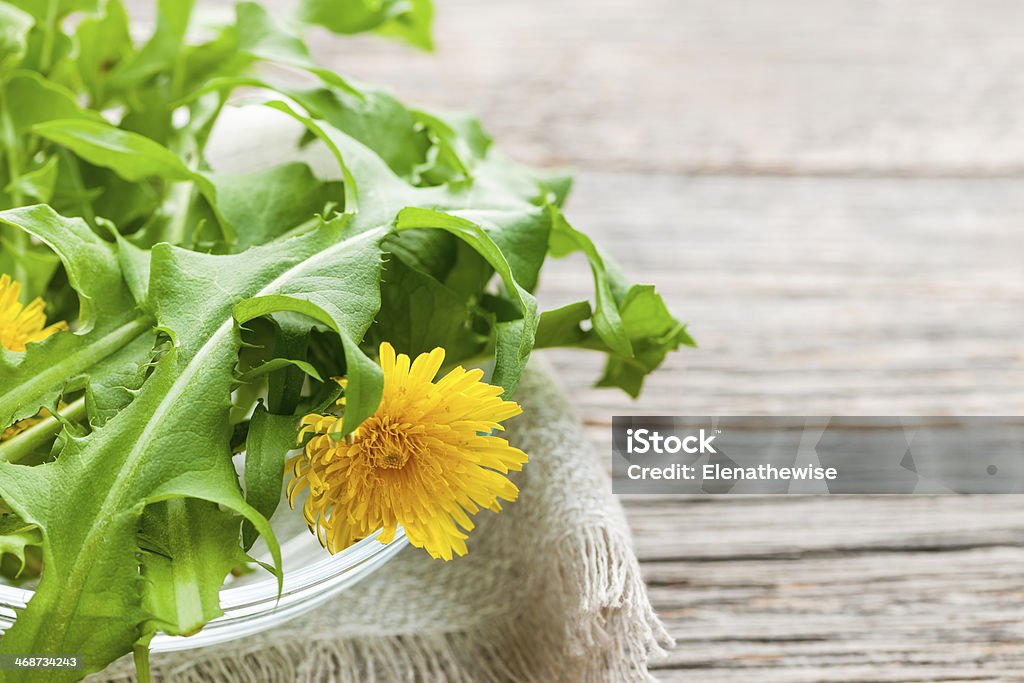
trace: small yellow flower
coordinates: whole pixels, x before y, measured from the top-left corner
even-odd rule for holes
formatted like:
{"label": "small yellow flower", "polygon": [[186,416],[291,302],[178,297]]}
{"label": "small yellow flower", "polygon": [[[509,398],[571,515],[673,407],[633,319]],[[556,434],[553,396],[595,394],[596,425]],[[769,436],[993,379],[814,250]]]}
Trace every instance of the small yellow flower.
{"label": "small yellow flower", "polygon": [[39,297],[24,307],[20,302],[22,285],[5,274],[0,277],[0,346],[14,352],[24,352],[27,344],[45,339],[56,332],[68,329],[67,323],[59,322],[46,327],[45,302]]}
{"label": "small yellow flower", "polygon": [[459,367],[433,383],[446,355],[440,347],[411,361],[406,354],[397,355],[389,343],[379,346],[385,386],[378,410],[345,439],[337,440],[343,418],[314,414],[303,417],[299,439],[311,434],[303,453],[288,461],[294,477],[287,490],[293,507],[298,493],[310,489],[303,510],[307,522],[328,551],[335,553],[382,528],[381,542],[391,542],[400,523],[412,545],[426,549],[433,557],[448,560],[466,554],[466,533],[475,527],[469,516],[484,508],[500,512],[500,500],[515,501],[519,489],[504,476],[511,470],[519,471],[527,460],[526,454],[489,433],[502,429],[499,423],[522,412],[516,403],[501,399],[502,389],[482,382],[483,372]]}

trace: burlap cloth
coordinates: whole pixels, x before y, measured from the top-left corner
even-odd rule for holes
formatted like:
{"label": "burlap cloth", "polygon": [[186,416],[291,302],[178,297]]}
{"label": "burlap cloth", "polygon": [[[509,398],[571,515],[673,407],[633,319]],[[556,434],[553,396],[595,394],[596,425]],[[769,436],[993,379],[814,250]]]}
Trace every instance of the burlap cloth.
{"label": "burlap cloth", "polygon": [[[469,555],[447,563],[431,559],[424,551],[408,547],[373,575],[312,612],[272,630],[213,648],[153,656],[154,679],[162,681],[237,683],[280,682],[463,682],[613,683],[650,680],[646,664],[671,643],[649,603],[622,509],[611,493],[609,480],[545,362],[533,361],[517,394],[525,413],[509,423],[509,440],[529,454],[531,460],[517,480],[522,495],[501,514],[481,513],[469,543]],[[133,681],[131,661],[120,661],[90,681]]]}

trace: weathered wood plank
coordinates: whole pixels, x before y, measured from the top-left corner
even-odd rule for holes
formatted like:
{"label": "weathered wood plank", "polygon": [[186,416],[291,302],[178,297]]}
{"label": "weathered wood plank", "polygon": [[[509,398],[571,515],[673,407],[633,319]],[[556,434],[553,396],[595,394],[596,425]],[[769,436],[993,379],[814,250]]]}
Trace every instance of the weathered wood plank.
{"label": "weathered wood plank", "polygon": [[[614,392],[585,388],[600,369],[599,359],[571,352],[552,353],[582,413],[599,456],[608,460],[612,414],[1019,414],[1024,407],[1024,319],[1019,315],[1024,289],[1019,273],[1024,253],[1018,230],[1024,207],[1016,181],[843,179],[698,178],[618,174],[583,174],[569,215],[615,253],[629,271],[657,284],[692,325],[702,349],[673,355],[636,404]],[[897,681],[1014,680],[1024,668],[1020,567],[1024,557],[1024,504],[1014,496],[927,498],[632,498],[625,501],[654,603],[680,644],[656,672],[665,681]],[[583,264],[569,262],[546,275],[540,298],[551,306],[581,297]]]}
{"label": "weathered wood plank", "polygon": [[989,547],[1024,546],[1024,497],[1018,496],[909,496],[786,496],[660,497],[633,496],[628,499],[628,516],[636,534],[635,546],[640,560],[654,562],[683,560],[694,563],[739,560],[798,559],[802,557],[827,557],[842,554],[888,554],[902,552],[947,552]]}
{"label": "weathered wood plank", "polygon": [[895,681],[1012,680],[1024,667],[1024,626],[1020,617],[1024,590],[1017,568],[1024,562],[1024,526],[1016,497],[977,496],[973,497],[706,498],[629,500],[628,509],[653,601],[679,645],[658,667],[659,678],[668,681]]}
{"label": "weathered wood plank", "polygon": [[[1024,247],[1020,234],[1024,197],[1018,180],[958,180],[694,178],[632,174],[581,174],[567,215],[596,238],[638,279],[655,283],[685,320],[702,348],[676,354],[650,379],[643,399],[637,404],[611,390],[584,391],[584,385],[600,373],[600,358],[571,351],[551,354],[590,422],[601,453],[608,453],[607,423],[612,414],[1024,414],[1024,281],[1020,276]],[[552,264],[541,285],[541,302],[551,307],[579,298],[587,291],[586,268],[578,259]]]}
{"label": "weathered wood plank", "polygon": [[1024,22],[1024,6],[1012,0],[920,0],[865,3],[859,0],[770,0],[649,0],[640,4],[618,0],[582,3],[572,0],[519,1],[441,0],[437,1],[437,55],[430,59],[368,38],[343,43],[320,35],[314,41],[318,54],[331,63],[370,81],[392,84],[404,97],[425,104],[476,111],[514,154],[539,163],[571,163],[585,168],[732,174],[1020,174],[1024,168],[1024,120],[1015,114],[1024,106],[1024,81],[1017,77],[1024,52],[1018,29]]}
{"label": "weathered wood plank", "polygon": [[658,679],[666,683],[735,683],[739,681],[762,681],[766,683],[838,683],[936,683],[1001,682],[1019,680],[1016,669],[1009,668],[984,672],[973,666],[965,665],[951,667],[943,665],[935,666],[902,666],[891,669],[871,664],[860,665],[794,669],[779,671],[761,668],[731,669],[717,670],[713,669],[656,671]]}

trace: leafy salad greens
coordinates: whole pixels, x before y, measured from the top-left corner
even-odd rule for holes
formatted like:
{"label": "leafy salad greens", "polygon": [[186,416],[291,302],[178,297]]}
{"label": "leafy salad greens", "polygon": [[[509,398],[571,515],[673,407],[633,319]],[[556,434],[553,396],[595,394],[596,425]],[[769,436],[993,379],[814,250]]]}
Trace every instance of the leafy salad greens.
{"label": "leafy salad greens", "polygon": [[[39,575],[35,595],[0,642],[0,654],[86,654],[86,671],[0,673],[0,680],[74,680],[132,651],[144,677],[147,644],[156,631],[187,636],[218,615],[218,592],[230,572],[252,565],[246,551],[262,536],[274,561],[264,569],[281,575],[279,548],[267,521],[280,500],[286,452],[295,447],[297,415],[332,404],[341,389],[330,377],[346,377],[345,432],[373,413],[380,400],[383,376],[373,354],[382,340],[411,355],[444,346],[451,364],[493,355],[493,382],[512,392],[533,348],[568,346],[609,355],[601,384],[634,394],[669,351],[693,342],[651,286],[629,284],[609,257],[568,223],[561,210],[569,179],[508,161],[473,118],[427,112],[317,66],[301,37],[302,26],[317,25],[339,34],[372,31],[430,49],[430,0],[306,0],[288,22],[250,1],[236,4],[233,21],[197,31],[192,0],[159,0],[152,35],[139,43],[121,0],[0,0],[0,272],[23,284],[26,300],[43,296],[49,321],[67,320],[71,327],[16,352],[0,346],[0,430],[15,426],[0,444],[0,570],[12,583]],[[242,95],[246,107],[273,108],[306,131],[296,144],[326,149],[337,162],[338,179],[322,178],[303,162],[238,173],[220,171],[207,162],[207,147],[219,115]],[[582,251],[593,272],[595,298],[541,313],[533,294],[545,259]],[[266,75],[266,63],[292,72],[279,82]],[[241,482],[232,459],[241,452],[246,459]]]}

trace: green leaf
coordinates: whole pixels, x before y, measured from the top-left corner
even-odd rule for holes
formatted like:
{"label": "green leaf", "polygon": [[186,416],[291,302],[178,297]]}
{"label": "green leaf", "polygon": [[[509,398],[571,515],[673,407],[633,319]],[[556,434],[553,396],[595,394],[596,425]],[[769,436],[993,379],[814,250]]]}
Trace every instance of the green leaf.
{"label": "green leaf", "polygon": [[57,157],[50,157],[39,167],[23,174],[8,185],[5,191],[9,193],[16,193],[36,200],[42,203],[47,203],[52,199],[56,186],[58,174],[58,162]]}
{"label": "green leaf", "polygon": [[238,380],[239,383],[250,383],[261,377],[273,372],[291,367],[294,367],[300,370],[308,376],[318,381],[323,381],[315,367],[306,362],[294,359],[286,358],[275,358],[245,372],[239,375]]}
{"label": "green leaf", "polygon": [[[88,422],[94,426],[101,426],[131,402],[136,392],[145,380],[153,354],[155,336],[150,330],[125,344],[111,361],[95,366],[84,382],[85,386]],[[75,385],[70,381],[65,390]]]}
{"label": "green leaf", "polygon": [[166,555],[151,552],[141,557],[141,574],[144,580],[142,607],[150,616],[153,625],[169,635],[192,635],[210,620],[222,615],[218,598],[225,576],[236,566],[244,565],[249,560],[238,545],[239,525],[237,516],[223,514],[214,503],[202,500],[177,498],[147,506],[140,529],[140,535],[144,535],[149,543],[165,549]]}
{"label": "green leaf", "polygon": [[453,235],[438,230],[411,230],[389,237],[385,249],[411,268],[441,283],[465,302],[471,305],[480,297],[482,291],[494,274],[493,268],[473,249]]}
{"label": "green leaf", "polygon": [[[289,367],[272,373],[268,379],[267,394],[267,405],[273,414],[293,414],[301,401],[307,374],[300,367]],[[278,359],[295,360],[307,357],[310,335],[308,326],[300,319],[294,319],[284,314],[269,318],[276,329],[273,340],[273,356]]]}
{"label": "green leaf", "polygon": [[81,219],[64,218],[45,205],[0,212],[0,223],[26,232],[51,248],[64,264],[70,284],[80,300],[80,322],[76,333],[58,333],[39,343],[30,345],[25,353],[17,354],[0,348],[0,424],[7,426],[17,419],[33,415],[43,406],[50,404],[60,393],[65,383],[87,372],[98,377],[118,364],[117,354],[130,343],[151,328],[151,322],[134,311],[134,302],[121,276],[115,246],[97,237]]}
{"label": "green leaf", "polygon": [[598,386],[621,388],[635,398],[641,391],[644,378],[662,363],[668,353],[682,346],[696,347],[696,343],[688,333],[685,326],[673,317],[662,298],[651,285],[635,285],[629,291],[621,304],[622,322],[635,352],[631,358],[611,354],[602,378],[598,382]]}
{"label": "green leaf", "polygon": [[80,435],[84,429],[77,423],[85,417],[85,399],[79,399],[65,407],[58,408],[57,404],[51,404],[48,409],[51,414],[49,417],[39,417],[38,421],[17,434],[15,438],[3,442],[0,446],[0,461],[32,465],[45,461],[51,457],[54,437],[65,428],[75,435]]}
{"label": "green leaf", "polygon": [[0,2],[0,70],[6,70],[19,63],[25,55],[28,34],[34,23],[33,17],[25,12],[6,2]]}
{"label": "green leaf", "polygon": [[430,31],[433,16],[432,3],[428,0],[303,0],[300,11],[300,18],[307,23],[318,25],[340,34],[351,34],[373,30],[382,34],[402,39],[419,48],[429,50],[433,48]]}
{"label": "green leaf", "polygon": [[241,2],[236,5],[236,20],[238,49],[257,59],[307,68],[314,65],[307,46],[300,37],[291,32],[281,19],[271,16],[267,10],[260,5],[253,2]]}
{"label": "green leaf", "polygon": [[527,210],[504,211],[472,210],[461,210],[458,215],[471,221],[484,229],[508,261],[516,281],[525,289],[532,291],[537,287],[541,268],[544,262],[552,226],[552,214],[543,208],[532,208]]}
{"label": "green leaf", "polygon": [[410,110],[413,117],[426,133],[432,144],[428,157],[419,172],[428,184],[440,184],[459,181],[472,182],[477,160],[485,156],[492,141],[484,132],[476,119],[458,114],[447,114],[445,119],[438,114],[432,114],[423,110]]}
{"label": "green leaf", "polygon": [[9,114],[16,134],[24,135],[30,132],[36,125],[56,119],[81,120],[101,122],[102,118],[99,114],[82,108],[73,92],[33,72],[19,70],[5,85],[7,102],[17,104],[11,107]]}
{"label": "green leaf", "polygon": [[375,346],[385,340],[393,344],[397,349],[414,357],[438,347],[444,348],[449,359],[461,359],[479,355],[486,342],[486,336],[476,332],[471,325],[475,317],[471,301],[430,276],[404,264],[402,260],[394,258],[387,263],[383,278],[386,284],[382,289],[382,301],[381,312],[370,333]]}
{"label": "green leaf", "polygon": [[150,39],[134,57],[118,65],[111,74],[110,80],[113,86],[122,90],[135,87],[161,72],[173,72],[175,67],[182,58],[185,37],[196,0],[158,0],[156,29]]}
{"label": "green leaf", "polygon": [[592,330],[585,330],[582,324],[590,318],[590,305],[586,301],[574,303],[542,314],[537,334],[536,348],[563,347],[574,347],[599,351],[609,355],[604,374],[596,385],[603,387],[618,387],[635,398],[640,394],[645,377],[661,365],[668,353],[682,346],[697,346],[685,328],[669,311],[662,297],[649,285],[635,285],[628,290],[621,303],[623,328],[630,340],[635,353],[628,357],[617,354]]}
{"label": "green leaf", "polygon": [[590,302],[582,301],[567,305],[558,309],[543,312],[540,317],[536,338],[535,348],[546,348],[578,345],[586,339],[586,333],[580,325],[591,318],[592,312]]}
{"label": "green leaf", "polygon": [[[137,563],[134,552],[135,532],[144,505],[186,496],[211,501],[248,516],[277,552],[267,523],[243,500],[230,460],[217,445],[229,438],[229,428],[221,413],[227,411],[229,386],[224,386],[221,399],[217,399],[210,382],[191,382],[192,386],[210,395],[188,394],[189,385],[182,375],[183,354],[174,349],[162,359],[134,402],[88,437],[68,439],[56,462],[29,468],[0,464],[0,493],[23,518],[38,523],[45,533],[44,563],[47,568],[36,595],[0,645],[5,652],[43,651],[47,652],[80,651],[89,654],[88,670],[95,671],[133,647],[145,617],[136,589]],[[172,411],[180,397],[182,405],[204,406],[204,410]],[[178,457],[169,459],[155,456],[168,448]],[[166,425],[171,431],[157,431],[157,425]],[[60,617],[56,627],[50,617]]]}
{"label": "green leaf", "polygon": [[532,350],[536,331],[539,320],[536,301],[532,295],[517,282],[508,260],[488,233],[479,225],[459,216],[432,210],[416,208],[405,208],[399,214],[395,226],[398,231],[420,228],[433,228],[445,230],[458,237],[476,250],[497,272],[509,293],[517,300],[523,320],[496,324],[496,354],[493,381],[506,389],[506,396],[513,393]]}
{"label": "green leaf", "polygon": [[583,252],[589,261],[592,270],[596,294],[596,305],[593,321],[595,331],[614,353],[631,358],[633,351],[630,340],[624,328],[605,261],[595,245],[587,236],[572,227],[557,209],[552,208],[554,229],[551,238],[551,253],[556,256],[563,256],[578,250]]}
{"label": "green leaf", "polygon": [[[273,415],[261,404],[256,408],[251,420],[246,441],[245,482],[246,500],[266,518],[270,519],[280,503],[286,455],[297,446],[297,417],[290,415]],[[248,550],[258,538],[255,528],[248,524],[243,527],[243,547]]]}
{"label": "green leaf", "polygon": [[17,237],[28,237],[18,230],[0,223],[0,274],[5,273],[13,275],[24,286],[26,299],[43,294],[60,266],[60,260],[53,252],[40,245],[31,244],[28,240],[17,241]]}
{"label": "green leaf", "polygon": [[376,32],[385,36],[395,37],[421,49],[429,51],[434,47],[431,35],[431,28],[433,20],[433,11],[432,0],[409,0],[410,8],[377,28]]}
{"label": "green leaf", "polygon": [[[444,347],[452,360],[479,355],[483,341],[479,329],[483,321],[475,309],[482,290],[495,271],[474,249],[451,234],[434,230],[405,230],[395,239],[388,239],[387,247],[397,258],[388,263],[384,277],[382,312],[373,330],[374,340],[391,342],[399,349],[412,355],[426,352],[438,346]],[[550,226],[549,216],[545,210],[531,208],[524,211],[461,211],[460,216],[470,219],[484,229],[503,254],[507,255],[513,276],[526,290],[534,287],[545,255]],[[515,313],[509,319],[520,318],[516,303],[508,302],[506,306]]]}
{"label": "green leaf", "polygon": [[0,558],[5,554],[9,554],[17,558],[20,564],[17,574],[21,573],[25,568],[26,560],[25,550],[29,547],[39,547],[43,541],[40,530],[36,525],[24,522],[17,515],[6,513],[0,516]]}
{"label": "green leaf", "polygon": [[415,181],[417,168],[424,163],[430,143],[428,136],[421,130],[413,113],[392,96],[384,91],[346,81],[347,89],[338,88],[288,89],[285,93],[313,115],[360,142],[378,154],[398,176]]}
{"label": "green leaf", "polygon": [[207,180],[192,170],[175,154],[166,148],[141,135],[122,130],[106,123],[65,119],[49,121],[35,126],[32,132],[67,148],[90,163],[110,169],[126,180],[134,182],[156,177],[171,181],[192,181],[199,185],[208,184]]}
{"label": "green leaf", "polygon": [[77,46],[76,66],[77,74],[90,98],[93,107],[99,108],[106,104],[110,88],[111,73],[135,54],[128,17],[121,0],[105,0],[102,13],[88,16],[81,21],[75,33],[75,42]]}
{"label": "green leaf", "polygon": [[557,207],[562,207],[566,200],[573,185],[573,177],[571,173],[562,169],[534,169],[532,172],[536,180],[547,193],[544,203],[552,204]]}
{"label": "green leaf", "polygon": [[218,218],[225,240],[230,243],[235,242],[235,232],[229,221],[219,214],[215,185],[202,174],[191,169],[175,153],[144,136],[119,129],[111,125],[99,122],[63,119],[36,125],[33,129],[34,133],[65,147],[92,164],[111,169],[126,181],[136,182],[155,177],[174,182],[188,181],[194,184],[211,205]]}
{"label": "green leaf", "polygon": [[243,251],[252,246],[265,243],[305,223],[313,221],[318,214],[325,213],[328,207],[335,204],[343,209],[344,191],[340,183],[323,182],[316,178],[307,165],[302,163],[290,163],[264,170],[241,174],[211,174],[221,213],[233,225],[238,226],[238,239],[234,246],[235,251]]}
{"label": "green leaf", "polygon": [[108,287],[119,289],[120,278],[113,246],[100,238],[80,219],[67,219],[58,215],[45,204],[0,212],[0,222],[23,230],[44,243],[59,256],[65,265],[71,287],[77,292],[80,304],[78,334],[84,334],[96,325],[99,314],[96,306],[103,306],[110,310],[120,309],[125,302],[121,300],[110,301]]}
{"label": "green leaf", "polygon": [[117,255],[123,277],[138,307],[148,313],[153,312],[149,303],[148,291],[151,267],[151,251],[138,247],[117,233]]}
{"label": "green leaf", "polygon": [[[234,312],[236,320],[241,324],[261,316],[282,312],[298,313],[326,325],[338,334],[344,351],[348,381],[345,420],[339,437],[347,436],[367,418],[374,413],[379,405],[383,389],[383,377],[380,367],[365,355],[354,339],[361,339],[371,322],[349,320],[345,298],[347,287],[338,289],[309,290],[293,295],[270,295],[244,300],[237,305]],[[377,283],[374,292],[379,288],[379,267],[375,274]],[[357,337],[349,331],[353,326],[360,331]],[[379,308],[379,297],[375,306]]]}
{"label": "green leaf", "polygon": [[31,15],[40,22],[44,22],[51,16],[58,21],[74,12],[95,12],[98,5],[98,0],[6,0],[11,4],[15,5]]}
{"label": "green leaf", "polygon": [[[356,140],[375,152],[397,175],[410,182],[419,182],[421,170],[429,166],[428,153],[432,144],[420,121],[421,116],[407,108],[387,92],[345,80],[324,70],[309,69],[326,82],[322,87],[300,88],[275,85],[267,81],[250,77],[216,79],[210,82],[202,92],[213,91],[227,93],[238,87],[259,87],[284,95],[311,114],[307,122],[318,121],[322,124],[306,124],[310,131],[324,139],[317,129],[325,124]],[[281,103],[269,103],[274,107],[299,118],[288,104]]]}

